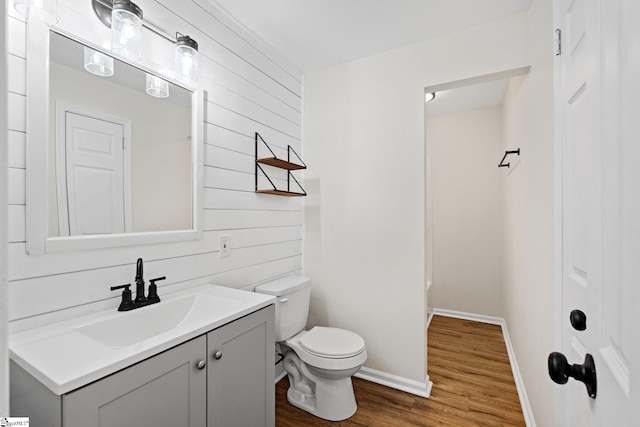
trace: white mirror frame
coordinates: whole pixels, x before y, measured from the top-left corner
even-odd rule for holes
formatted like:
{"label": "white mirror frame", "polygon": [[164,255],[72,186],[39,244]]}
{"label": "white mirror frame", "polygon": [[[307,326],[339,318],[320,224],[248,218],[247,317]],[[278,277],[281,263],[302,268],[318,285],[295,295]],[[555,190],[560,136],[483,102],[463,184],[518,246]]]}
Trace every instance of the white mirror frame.
{"label": "white mirror frame", "polygon": [[[206,93],[202,90],[193,91],[192,103],[192,229],[186,230],[134,233],[106,235],[49,237],[47,227],[48,218],[47,193],[47,173],[49,82],[49,26],[35,19],[28,19],[26,87],[27,102],[26,147],[27,176],[26,181],[26,250],[29,255],[57,252],[84,250],[194,240],[202,239],[202,198],[204,125]],[[154,71],[135,63],[119,58],[119,59],[154,75]],[[78,38],[57,29],[55,31],[74,40]],[[98,46],[79,40],[82,44],[101,50]]]}

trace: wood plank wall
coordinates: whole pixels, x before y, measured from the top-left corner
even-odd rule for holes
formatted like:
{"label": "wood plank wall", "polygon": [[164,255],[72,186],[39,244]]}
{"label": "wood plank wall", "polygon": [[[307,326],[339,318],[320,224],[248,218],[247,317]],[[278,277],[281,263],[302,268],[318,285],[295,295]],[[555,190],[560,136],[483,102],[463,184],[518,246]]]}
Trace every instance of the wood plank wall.
{"label": "wood plank wall", "polygon": [[[249,290],[258,283],[288,274],[300,272],[302,252],[303,199],[254,194],[254,132],[258,131],[282,156],[288,144],[301,154],[301,73],[206,1],[138,0],[145,18],[171,35],[177,32],[189,35],[198,41],[200,54],[198,87],[206,91],[203,202],[204,238],[196,242],[185,242],[27,256],[25,248],[25,183],[28,178],[26,155],[26,56],[27,26],[23,18],[10,6],[8,21],[8,95],[10,108],[8,118],[9,241],[8,250],[10,330],[18,330],[45,322],[98,309],[117,306],[119,297],[108,286],[133,282],[136,258],[141,257],[145,260],[145,278],[167,275],[160,289],[159,295],[205,282]],[[58,0],[58,27],[83,39],[102,45],[110,39],[109,30],[98,21],[91,8],[91,0]],[[173,66],[173,44],[143,28],[142,64],[171,74]],[[219,258],[218,237],[224,234],[231,235],[231,257]]]}

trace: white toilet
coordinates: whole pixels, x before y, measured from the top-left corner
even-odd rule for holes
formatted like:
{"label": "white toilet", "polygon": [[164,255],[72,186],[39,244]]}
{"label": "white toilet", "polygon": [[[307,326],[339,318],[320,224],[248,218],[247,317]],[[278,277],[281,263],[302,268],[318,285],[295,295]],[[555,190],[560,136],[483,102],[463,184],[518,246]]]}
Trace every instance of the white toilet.
{"label": "white toilet", "polygon": [[289,403],[320,418],[332,421],[340,421],[351,417],[357,409],[351,378],[361,367],[367,358],[364,340],[358,334],[342,329],[327,327],[315,327],[308,331],[303,330],[307,321],[310,297],[310,279],[302,276],[288,276],[256,287],[255,292],[277,296],[276,311],[275,336],[284,356],[283,362],[290,384],[287,395]]}

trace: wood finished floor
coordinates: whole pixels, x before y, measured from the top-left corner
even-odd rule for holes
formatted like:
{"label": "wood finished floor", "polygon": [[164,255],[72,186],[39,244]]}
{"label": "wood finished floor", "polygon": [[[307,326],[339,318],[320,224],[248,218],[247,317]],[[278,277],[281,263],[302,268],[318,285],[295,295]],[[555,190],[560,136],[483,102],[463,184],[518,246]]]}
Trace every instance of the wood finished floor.
{"label": "wood finished floor", "polygon": [[428,372],[434,384],[430,398],[426,399],[353,377],[354,388],[359,409],[354,416],[342,422],[331,422],[319,419],[287,403],[286,394],[289,384],[286,377],[276,385],[276,427],[333,426],[404,427],[417,426],[525,426],[524,420],[500,326],[439,316],[434,316],[428,331]]}

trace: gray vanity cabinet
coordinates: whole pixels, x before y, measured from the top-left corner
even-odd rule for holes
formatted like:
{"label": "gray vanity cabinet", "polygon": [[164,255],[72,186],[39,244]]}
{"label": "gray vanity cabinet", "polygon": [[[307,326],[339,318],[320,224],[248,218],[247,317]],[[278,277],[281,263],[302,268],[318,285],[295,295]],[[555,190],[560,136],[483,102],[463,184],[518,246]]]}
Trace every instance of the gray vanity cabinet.
{"label": "gray vanity cabinet", "polygon": [[172,426],[199,427],[273,427],[275,423],[274,344],[274,306],[270,305],[113,374],[61,396],[55,394],[13,362],[11,371],[11,415],[28,416],[33,425],[64,427],[128,426],[143,427]]}
{"label": "gray vanity cabinet", "polygon": [[210,332],[207,337],[208,359],[207,375],[208,407],[208,420],[207,427],[235,427],[239,426],[268,427],[275,425],[274,342],[274,306],[270,306],[249,316],[244,317],[224,327]]}
{"label": "gray vanity cabinet", "polygon": [[206,346],[206,338],[201,336],[151,358],[63,396],[63,426],[68,427],[111,426],[130,426],[143,427],[172,426],[201,427],[206,425],[206,370],[204,366],[204,350]]}

